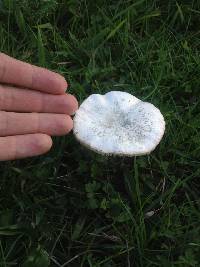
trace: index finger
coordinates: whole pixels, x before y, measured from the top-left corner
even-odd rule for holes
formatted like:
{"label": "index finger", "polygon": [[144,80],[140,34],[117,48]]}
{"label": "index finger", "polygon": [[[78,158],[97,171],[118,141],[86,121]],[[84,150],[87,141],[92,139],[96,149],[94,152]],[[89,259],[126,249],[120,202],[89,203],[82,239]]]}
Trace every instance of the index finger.
{"label": "index finger", "polygon": [[39,67],[23,62],[8,56],[0,52],[0,83],[10,84],[31,89],[42,91],[47,93],[56,94],[64,94],[67,87],[67,83],[65,79],[60,75],[54,72],[48,70],[44,68]]}

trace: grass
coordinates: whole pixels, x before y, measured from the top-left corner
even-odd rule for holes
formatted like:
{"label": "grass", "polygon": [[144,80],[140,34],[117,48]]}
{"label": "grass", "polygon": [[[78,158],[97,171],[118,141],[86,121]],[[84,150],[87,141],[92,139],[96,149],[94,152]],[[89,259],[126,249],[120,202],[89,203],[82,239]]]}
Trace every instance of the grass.
{"label": "grass", "polygon": [[200,200],[199,196],[200,186],[199,180],[200,174],[200,102],[199,98],[200,76],[200,34],[199,30],[200,16],[200,1],[124,0],[115,1],[95,0],[65,0],[27,1],[1,0],[0,5],[0,47],[2,51],[22,60],[58,71],[66,77],[70,85],[69,91],[77,96],[80,102],[92,93],[104,93],[110,90],[121,90],[129,92],[144,100],[151,102],[160,108],[166,120],[166,132],[163,140],[151,155],[134,158],[106,158],[89,151],[76,142],[72,134],[54,140],[55,145],[51,152],[44,156],[20,161],[1,163],[0,196],[0,266],[44,267],[51,266],[110,267],[114,266],[125,267],[141,266],[148,267],[200,267]]}

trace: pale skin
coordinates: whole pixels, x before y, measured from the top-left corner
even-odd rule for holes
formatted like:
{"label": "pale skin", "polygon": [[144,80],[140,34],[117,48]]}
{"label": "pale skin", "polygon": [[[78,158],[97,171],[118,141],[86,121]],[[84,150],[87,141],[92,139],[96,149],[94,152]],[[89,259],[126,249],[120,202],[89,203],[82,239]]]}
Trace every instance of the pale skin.
{"label": "pale skin", "polygon": [[66,80],[60,75],[43,68],[38,67],[19,61],[0,52],[0,161],[18,159],[41,155],[49,151],[52,145],[52,141],[51,136],[60,136],[69,133],[73,127],[73,122],[71,117],[78,108],[78,103],[75,97],[69,94],[65,93],[67,86]]}

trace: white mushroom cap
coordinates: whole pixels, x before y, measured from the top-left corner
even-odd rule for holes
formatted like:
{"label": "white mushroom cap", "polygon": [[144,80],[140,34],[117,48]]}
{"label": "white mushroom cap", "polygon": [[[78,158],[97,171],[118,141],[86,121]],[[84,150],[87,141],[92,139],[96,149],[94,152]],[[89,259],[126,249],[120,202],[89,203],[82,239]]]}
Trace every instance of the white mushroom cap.
{"label": "white mushroom cap", "polygon": [[105,94],[106,95],[94,94],[90,95],[80,106],[74,117],[74,133],[76,137],[82,144],[99,153],[104,154],[127,156],[132,156],[148,154],[155,149],[155,148],[159,143],[164,133],[165,127],[165,121],[160,111],[154,105],[140,100],[129,93],[117,91],[112,91]]}

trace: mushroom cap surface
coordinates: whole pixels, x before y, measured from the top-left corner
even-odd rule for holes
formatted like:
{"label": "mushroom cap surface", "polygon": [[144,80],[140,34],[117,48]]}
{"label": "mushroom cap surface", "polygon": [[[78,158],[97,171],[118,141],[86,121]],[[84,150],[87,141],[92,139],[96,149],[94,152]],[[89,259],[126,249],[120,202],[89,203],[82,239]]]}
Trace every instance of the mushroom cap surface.
{"label": "mushroom cap surface", "polygon": [[97,94],[93,94],[83,101],[76,113],[74,117],[74,127],[73,131],[75,136],[79,141],[81,143],[90,149],[101,154],[129,156],[135,156],[148,154],[156,148],[163,136],[165,129],[165,121],[159,109],[152,104],[140,100],[134,96],[128,93],[119,91],[112,91],[103,95]]}

